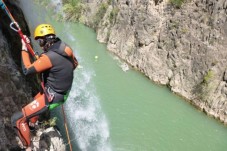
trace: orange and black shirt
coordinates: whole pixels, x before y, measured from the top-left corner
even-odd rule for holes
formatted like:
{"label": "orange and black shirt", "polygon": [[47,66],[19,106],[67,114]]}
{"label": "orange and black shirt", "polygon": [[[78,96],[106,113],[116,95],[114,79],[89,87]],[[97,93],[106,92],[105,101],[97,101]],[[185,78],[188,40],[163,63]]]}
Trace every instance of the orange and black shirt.
{"label": "orange and black shirt", "polygon": [[22,51],[22,68],[25,75],[37,73],[42,73],[44,84],[47,87],[49,87],[55,91],[55,92],[63,94],[65,93],[71,88],[73,79],[73,70],[77,67],[78,63],[77,59],[75,57],[71,48],[66,44],[59,39],[43,53],[40,56],[37,60],[32,63],[31,63],[29,55],[29,53],[25,51]]}

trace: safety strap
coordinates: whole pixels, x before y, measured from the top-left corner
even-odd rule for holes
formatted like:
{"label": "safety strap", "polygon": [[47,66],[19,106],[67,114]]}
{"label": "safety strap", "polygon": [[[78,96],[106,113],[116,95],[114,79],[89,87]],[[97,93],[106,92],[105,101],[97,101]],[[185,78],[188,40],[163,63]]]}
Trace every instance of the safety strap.
{"label": "safety strap", "polygon": [[50,103],[49,106],[49,110],[52,110],[57,107],[63,104],[63,102],[64,104],[67,99],[69,95],[69,90],[65,95],[64,93],[64,97],[63,100],[59,100],[58,102],[54,103]]}

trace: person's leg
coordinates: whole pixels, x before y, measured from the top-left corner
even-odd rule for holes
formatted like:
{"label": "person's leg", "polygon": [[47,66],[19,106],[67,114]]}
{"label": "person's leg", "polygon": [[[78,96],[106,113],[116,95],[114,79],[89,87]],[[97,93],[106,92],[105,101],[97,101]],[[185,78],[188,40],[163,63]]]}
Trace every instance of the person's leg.
{"label": "person's leg", "polygon": [[[38,120],[39,116],[35,116],[29,119],[29,125],[30,127],[31,125],[30,124],[35,125],[36,121]],[[42,97],[43,94],[39,93],[33,98],[35,100],[40,97]]]}
{"label": "person's leg", "polygon": [[17,112],[16,114],[15,112],[11,118],[11,121],[12,125],[16,130],[16,132],[21,141],[23,145],[27,147],[28,146],[30,145],[30,134],[29,130],[30,131],[27,124],[26,120],[26,116],[25,118],[22,112]]}
{"label": "person's leg", "polygon": [[48,105],[45,99],[45,98],[44,94],[40,95],[38,96],[40,97],[35,97],[35,100],[30,103],[23,108],[22,107],[22,112],[18,112],[13,115],[11,119],[12,124],[13,126],[17,131],[17,133],[20,139],[25,147],[29,147],[31,143],[30,140],[30,130],[28,124],[28,120],[34,117],[36,117],[44,112],[48,109]]}

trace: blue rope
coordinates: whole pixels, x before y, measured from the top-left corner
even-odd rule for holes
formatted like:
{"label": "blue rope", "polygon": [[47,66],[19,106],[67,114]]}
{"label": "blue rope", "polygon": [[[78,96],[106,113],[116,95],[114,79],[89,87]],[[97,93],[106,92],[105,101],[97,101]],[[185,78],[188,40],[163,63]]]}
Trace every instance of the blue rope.
{"label": "blue rope", "polygon": [[8,12],[7,10],[6,12],[6,7],[3,1],[1,0],[0,1],[0,7],[4,10],[5,10],[6,13],[12,21],[13,21],[13,20]]}
{"label": "blue rope", "polygon": [[3,2],[2,1],[2,0],[0,1],[0,5],[3,10],[4,8],[5,10],[5,6]]}

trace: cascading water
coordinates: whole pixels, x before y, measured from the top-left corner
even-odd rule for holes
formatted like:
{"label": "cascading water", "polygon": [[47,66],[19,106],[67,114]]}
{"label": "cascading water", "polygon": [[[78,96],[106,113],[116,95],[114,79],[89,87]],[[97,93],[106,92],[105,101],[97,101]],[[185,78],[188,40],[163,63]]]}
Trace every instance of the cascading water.
{"label": "cascading water", "polygon": [[90,70],[84,68],[80,71],[80,75],[76,75],[74,81],[72,89],[68,100],[66,104],[66,111],[68,115],[68,119],[74,119],[69,121],[70,127],[73,131],[80,149],[84,151],[111,151],[110,146],[108,142],[109,136],[109,131],[107,122],[105,117],[101,110],[101,106],[100,105],[98,96],[95,91],[95,87],[92,81],[92,77],[96,74]]}
{"label": "cascading water", "polygon": [[[96,94],[96,89],[92,79],[95,75],[95,71],[91,68],[87,67],[85,61],[84,63],[83,58],[80,58],[80,54],[77,53],[76,55],[78,58],[80,64],[77,70],[81,70],[78,72],[75,71],[74,82],[67,101],[65,104],[65,110],[67,115],[68,123],[70,127],[70,130],[73,134],[71,140],[75,140],[78,146],[81,151],[111,151],[109,140],[109,130],[107,121],[105,116],[101,109],[99,97],[97,93]],[[71,29],[70,25],[64,24],[64,29],[63,33],[65,33],[65,40],[69,43],[74,43],[77,41],[71,33],[70,35],[70,29]],[[74,45],[70,45],[75,52],[78,52],[76,47]],[[61,6],[60,4],[57,6]]]}
{"label": "cascading water", "polygon": [[[105,116],[101,109],[100,102],[98,95],[96,92],[95,86],[92,79],[95,75],[95,71],[92,69],[86,66],[86,64],[80,56],[79,54],[75,54],[78,58],[79,62],[79,67],[80,72],[76,73],[74,77],[74,82],[68,99],[65,105],[66,112],[68,116],[67,117],[69,122],[70,128],[73,133],[74,138],[71,139],[76,139],[77,144],[82,151],[112,151],[109,142],[109,130],[107,121]],[[75,44],[76,40],[72,34],[70,34],[70,29],[71,29],[70,25],[64,24],[64,29],[63,33],[65,33],[65,40],[70,43],[70,42]],[[60,0],[58,4],[55,0],[54,3],[57,7],[56,11],[60,12],[62,4],[61,4]],[[78,52],[77,49],[74,45],[70,45],[75,52]],[[84,67],[80,66],[83,65]]]}

